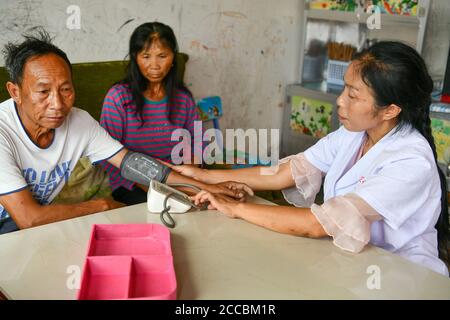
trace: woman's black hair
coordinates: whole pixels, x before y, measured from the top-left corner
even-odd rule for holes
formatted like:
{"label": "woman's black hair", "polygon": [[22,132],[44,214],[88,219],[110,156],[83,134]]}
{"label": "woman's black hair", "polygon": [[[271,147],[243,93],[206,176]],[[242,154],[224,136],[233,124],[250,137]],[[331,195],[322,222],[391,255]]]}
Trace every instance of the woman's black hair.
{"label": "woman's black hair", "polygon": [[432,133],[429,113],[431,101],[431,93],[433,89],[433,82],[428,72],[425,62],[415,49],[403,43],[390,41],[382,41],[355,55],[353,60],[357,62],[356,67],[364,83],[370,87],[373,92],[377,109],[394,104],[402,108],[399,117],[398,130],[406,125],[410,125],[421,133],[429,143],[436,161],[442,193],[441,198],[441,212],[436,227],[438,235],[440,254],[444,259],[448,260],[447,241],[449,234],[449,221],[447,197],[447,184],[445,176],[437,162],[437,153]]}
{"label": "woman's black hair", "polygon": [[175,93],[176,89],[182,91],[192,97],[191,93],[184,85],[182,80],[177,77],[179,67],[177,61],[178,46],[176,38],[172,29],[168,26],[159,22],[148,22],[137,27],[132,34],[129,43],[129,60],[127,68],[127,73],[125,77],[120,83],[124,83],[129,85],[131,90],[136,109],[137,115],[141,118],[143,108],[145,103],[143,94],[147,87],[149,82],[142,74],[137,63],[137,55],[143,50],[151,45],[155,41],[159,41],[173,52],[174,56],[173,65],[169,72],[164,79],[163,83],[168,101],[169,110],[171,110],[170,106],[174,105]]}

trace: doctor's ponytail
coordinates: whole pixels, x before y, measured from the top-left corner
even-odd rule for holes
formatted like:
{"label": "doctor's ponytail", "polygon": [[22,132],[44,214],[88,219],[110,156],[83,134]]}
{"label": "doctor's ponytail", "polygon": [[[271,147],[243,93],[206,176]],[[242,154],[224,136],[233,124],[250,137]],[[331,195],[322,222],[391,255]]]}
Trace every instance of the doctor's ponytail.
{"label": "doctor's ponytail", "polygon": [[448,253],[449,223],[447,196],[447,186],[446,177],[438,165],[436,148],[432,134],[429,112],[431,101],[431,93],[433,89],[433,82],[427,70],[426,64],[420,55],[412,48],[400,42],[383,41],[375,44],[369,48],[357,54],[353,60],[358,62],[358,69],[364,82],[372,89],[377,107],[381,109],[385,106],[394,104],[403,109],[399,115],[399,129],[406,125],[410,125],[420,132],[428,142],[435,158],[440,180],[441,190],[441,213],[436,225],[438,233],[440,256],[449,261]]}

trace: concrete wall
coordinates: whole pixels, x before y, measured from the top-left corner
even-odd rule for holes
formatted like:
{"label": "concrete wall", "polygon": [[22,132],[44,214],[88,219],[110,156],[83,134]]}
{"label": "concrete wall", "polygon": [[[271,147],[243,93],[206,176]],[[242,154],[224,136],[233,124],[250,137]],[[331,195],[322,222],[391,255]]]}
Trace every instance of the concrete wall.
{"label": "concrete wall", "polygon": [[431,0],[430,6],[431,6],[428,18],[424,42],[423,52],[423,56],[427,63],[431,76],[435,79],[443,79],[445,73],[445,69],[450,43],[450,0]]}
{"label": "concrete wall", "polygon": [[[0,47],[7,41],[19,39],[22,32],[40,24],[55,36],[55,43],[67,52],[72,62],[120,60],[126,57],[129,37],[136,26],[144,22],[156,20],[169,24],[174,30],[179,41],[180,49],[190,55],[186,76],[186,81],[196,98],[212,95],[222,96],[225,115],[221,121],[222,128],[279,128],[281,124],[281,114],[285,85],[296,81],[297,77],[300,30],[300,0],[126,0],[0,0]],[[78,5],[81,10],[81,30],[70,30],[65,26],[69,15],[66,11],[69,5]],[[4,64],[1,57],[0,65]]]}
{"label": "concrete wall", "polygon": [[[301,0],[95,0],[0,0],[0,47],[8,41],[20,39],[20,34],[38,25],[44,26],[55,38],[55,43],[67,52],[72,62],[120,60],[126,56],[129,37],[134,28],[143,22],[156,20],[172,25],[182,50],[190,55],[186,76],[186,82],[197,98],[212,95],[221,95],[226,113],[221,121],[222,128],[280,128],[285,85],[298,81],[298,71],[301,29]],[[423,53],[434,79],[443,77],[450,38],[450,0],[432,0],[432,4]],[[66,9],[71,5],[77,5],[81,11],[81,30],[68,30],[66,23],[70,15]],[[4,64],[0,56],[0,65]]]}

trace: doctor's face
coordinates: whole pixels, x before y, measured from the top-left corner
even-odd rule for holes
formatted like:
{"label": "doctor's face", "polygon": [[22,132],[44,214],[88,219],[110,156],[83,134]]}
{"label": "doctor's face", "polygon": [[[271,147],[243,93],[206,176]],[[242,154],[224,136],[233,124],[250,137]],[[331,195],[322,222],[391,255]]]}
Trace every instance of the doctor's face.
{"label": "doctor's face", "polygon": [[359,62],[355,61],[350,64],[344,77],[345,87],[342,93],[337,99],[337,109],[339,120],[348,131],[366,131],[377,127],[383,122],[382,117],[382,112],[377,112],[375,100],[372,91],[363,81],[358,70],[357,65]]}

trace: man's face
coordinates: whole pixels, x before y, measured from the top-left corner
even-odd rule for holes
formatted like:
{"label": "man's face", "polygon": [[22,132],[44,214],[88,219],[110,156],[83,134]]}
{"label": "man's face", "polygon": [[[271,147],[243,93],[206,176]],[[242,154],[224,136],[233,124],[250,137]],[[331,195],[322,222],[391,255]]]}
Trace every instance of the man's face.
{"label": "man's face", "polygon": [[46,54],[46,55],[30,58],[26,63],[23,71],[22,84],[16,87],[14,99],[18,106],[20,115],[26,127],[36,128],[55,129],[62,125],[66,117],[69,113],[73,105],[75,97],[70,68],[65,60],[54,54]]}

